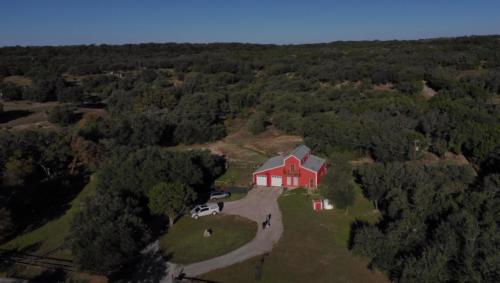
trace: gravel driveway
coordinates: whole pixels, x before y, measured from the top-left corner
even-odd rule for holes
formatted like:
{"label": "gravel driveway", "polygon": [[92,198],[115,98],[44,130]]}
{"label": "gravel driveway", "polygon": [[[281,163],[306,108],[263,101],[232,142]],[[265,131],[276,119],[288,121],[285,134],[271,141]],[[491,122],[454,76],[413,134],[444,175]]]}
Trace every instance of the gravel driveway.
{"label": "gravel driveway", "polygon": [[[177,275],[182,271],[188,277],[195,277],[213,270],[225,267],[245,260],[271,251],[274,245],[281,237],[283,230],[283,225],[277,199],[282,191],[278,188],[253,188],[243,199],[231,202],[224,203],[223,214],[236,215],[242,216],[257,222],[258,226],[257,234],[253,240],[241,247],[224,255],[196,263],[185,265],[178,265],[171,263],[167,263],[167,275],[163,278],[162,282],[172,282],[172,274]],[[261,223],[265,221],[267,214],[271,214],[271,226],[263,231]]]}

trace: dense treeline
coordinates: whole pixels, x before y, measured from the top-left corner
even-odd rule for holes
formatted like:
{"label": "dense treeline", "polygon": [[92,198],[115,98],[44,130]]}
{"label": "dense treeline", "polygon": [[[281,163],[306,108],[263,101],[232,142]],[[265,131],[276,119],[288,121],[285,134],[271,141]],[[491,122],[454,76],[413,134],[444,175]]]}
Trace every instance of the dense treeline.
{"label": "dense treeline", "polygon": [[0,203],[2,215],[0,219],[0,242],[28,228],[36,227],[48,219],[62,213],[61,209],[75,196],[88,180],[87,167],[80,164],[75,163],[78,157],[77,149],[73,145],[70,138],[60,131],[32,131],[10,132],[2,130],[0,134]]}
{"label": "dense treeline", "polygon": [[[103,164],[97,174],[97,192],[83,204],[83,208],[77,215],[72,224],[72,250],[76,260],[81,268],[104,274],[111,274],[138,260],[138,254],[149,242],[151,238],[151,214],[157,212],[149,210],[148,204],[161,202],[157,195],[151,193],[158,184],[184,184],[192,196],[179,204],[163,204],[178,208],[168,217],[171,226],[184,209],[195,202],[197,198],[202,198],[207,195],[215,178],[223,173],[225,164],[223,159],[212,155],[207,152],[171,152],[155,147],[148,147],[135,151],[123,146],[115,150]],[[175,197],[182,199],[183,192],[175,192]],[[167,193],[173,188],[167,187],[163,192]]]}
{"label": "dense treeline", "polygon": [[[63,213],[71,201],[89,181],[91,172],[94,172],[96,190],[91,196],[86,198],[72,222],[71,233],[67,240],[75,260],[82,269],[103,274],[112,274],[137,261],[140,252],[158,232],[153,214],[168,213],[157,209],[150,209],[151,203],[159,203],[160,207],[169,207],[168,222],[172,225],[184,209],[197,202],[206,200],[215,179],[225,172],[225,159],[203,151],[176,152],[142,144],[138,147],[121,145],[111,138],[86,139],[77,126],[75,131],[67,128],[48,130],[0,131],[0,244],[23,232],[32,230]],[[151,193],[155,187],[162,184],[177,185],[190,194],[188,198],[176,203],[165,202],[165,198]],[[175,191],[171,198],[182,198],[183,191]]]}
{"label": "dense treeline", "polygon": [[[341,42],[324,44],[283,46],[238,44],[149,44],[116,46],[12,47],[0,49],[0,77],[27,76],[32,80],[31,86],[19,86],[9,82],[2,85],[3,99],[26,99],[38,101],[58,100],[79,105],[105,101],[112,116],[102,121],[102,136],[124,133],[118,144],[147,145],[168,145],[180,143],[197,143],[219,139],[225,135],[224,120],[239,115],[245,116],[256,109],[260,112],[251,119],[255,132],[262,131],[262,125],[270,123],[288,132],[305,136],[309,144],[326,153],[336,150],[370,153],[377,161],[400,161],[419,158],[417,147],[441,155],[448,151],[463,153],[478,165],[499,141],[499,114],[497,101],[500,87],[500,61],[499,38],[494,36],[409,41],[361,42]],[[424,81],[438,93],[428,102],[420,96]],[[144,137],[137,135],[142,129],[149,129]]]}
{"label": "dense treeline", "polygon": [[500,209],[500,166],[498,152],[487,158],[489,164],[497,166],[492,170],[483,170],[477,178],[473,169],[468,166],[434,166],[414,165],[395,163],[366,166],[358,170],[358,177],[366,196],[373,201],[382,213],[382,219],[375,225],[356,223],[352,232],[352,247],[354,251],[369,257],[373,266],[388,272],[390,278],[397,282],[494,282],[500,277]]}

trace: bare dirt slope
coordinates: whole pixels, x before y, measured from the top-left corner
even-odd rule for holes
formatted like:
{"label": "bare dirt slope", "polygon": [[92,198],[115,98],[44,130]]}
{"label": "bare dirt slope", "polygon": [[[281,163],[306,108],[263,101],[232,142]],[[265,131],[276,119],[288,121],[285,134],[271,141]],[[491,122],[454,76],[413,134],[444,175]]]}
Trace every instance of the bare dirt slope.
{"label": "bare dirt slope", "polygon": [[[49,122],[47,112],[61,103],[55,101],[49,102],[14,101],[6,101],[1,103],[4,105],[4,112],[0,118],[0,128],[6,128],[18,130],[33,128],[46,128],[55,127],[57,126]],[[100,116],[104,116],[108,114],[104,108],[81,107],[76,110],[76,114],[86,115],[84,114],[91,113]]]}
{"label": "bare dirt slope", "polygon": [[292,150],[294,147],[303,142],[303,138],[299,136],[287,135],[271,126],[266,129],[262,134],[254,135],[249,132],[244,121],[236,119],[228,123],[228,130],[229,134],[221,140],[215,142],[203,144],[175,147],[181,149],[207,149],[216,154],[225,155],[228,160],[243,163],[249,163],[262,162],[268,157]]}

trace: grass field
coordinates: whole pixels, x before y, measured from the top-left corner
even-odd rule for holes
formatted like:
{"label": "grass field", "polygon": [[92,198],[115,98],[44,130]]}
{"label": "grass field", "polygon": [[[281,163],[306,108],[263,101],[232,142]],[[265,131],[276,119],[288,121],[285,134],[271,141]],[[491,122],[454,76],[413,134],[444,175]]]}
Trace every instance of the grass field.
{"label": "grass field", "polygon": [[240,163],[241,164],[230,163],[228,168],[225,173],[221,176],[215,181],[215,185],[220,187],[229,186],[248,187],[252,182],[252,173],[255,169],[255,166],[248,165]]}
{"label": "grass field", "polygon": [[81,201],[95,190],[95,180],[91,178],[92,181],[85,187],[71,203],[71,207],[66,212],[63,216],[48,222],[39,228],[19,236],[1,246],[4,249],[12,249],[40,255],[46,255],[52,257],[63,259],[72,259],[71,253],[69,249],[66,245],[66,240],[69,234],[71,220],[78,210],[79,205]]}
{"label": "grass field", "polygon": [[[160,238],[161,247],[164,253],[171,258],[172,261],[178,263],[192,263],[215,257],[231,251],[239,247],[253,239],[257,231],[257,223],[238,216],[217,215],[215,216],[205,216],[195,220],[189,217],[184,217],[177,222],[165,235]],[[203,235],[204,230],[210,228],[213,232],[212,236],[204,238]]]}
{"label": "grass field", "polygon": [[377,220],[378,214],[374,212],[371,204],[359,193],[355,204],[346,216],[344,211],[337,210],[316,212],[312,211],[311,197],[306,194],[304,190],[295,190],[284,194],[278,199],[283,214],[284,226],[284,234],[272,252],[268,255],[260,256],[232,266],[205,274],[202,278],[219,282],[388,282],[386,276],[379,272],[369,270],[365,259],[353,255],[347,248],[350,225],[356,219],[372,222]]}

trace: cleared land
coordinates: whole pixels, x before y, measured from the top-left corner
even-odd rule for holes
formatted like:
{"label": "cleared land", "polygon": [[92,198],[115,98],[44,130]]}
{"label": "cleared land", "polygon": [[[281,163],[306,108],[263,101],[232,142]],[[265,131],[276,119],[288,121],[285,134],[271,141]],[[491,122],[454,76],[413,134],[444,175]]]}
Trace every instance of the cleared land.
{"label": "cleared land", "polygon": [[54,125],[48,122],[47,110],[48,112],[59,103],[57,102],[47,102],[43,103],[24,101],[9,101],[3,102],[4,106],[4,112],[0,121],[0,128],[4,128],[23,129],[37,127],[53,127]]}
{"label": "cleared land", "polygon": [[[0,128],[5,128],[19,130],[37,128],[48,128],[55,127],[57,126],[49,122],[47,112],[51,110],[56,106],[62,104],[58,102],[42,102],[44,103],[19,100],[21,101],[6,101],[1,103],[4,105],[4,112],[0,118]],[[82,116],[88,113],[91,113],[98,116],[103,116],[107,115],[107,111],[102,108],[80,107],[76,109],[76,114]]]}
{"label": "cleared land", "polygon": [[228,162],[227,172],[216,181],[216,185],[220,187],[231,186],[236,186],[247,187],[251,184],[252,172],[261,164],[266,161],[268,157],[292,150],[294,147],[303,142],[303,138],[299,136],[287,135],[273,127],[269,127],[262,134],[254,135],[248,131],[245,121],[241,119],[234,119],[227,123],[227,127],[229,133],[224,139],[211,143],[192,145],[182,145],[171,148],[176,150],[197,149],[207,149],[216,154],[224,155]]}
{"label": "cleared land", "polygon": [[[178,221],[168,232],[160,238],[160,244],[163,251],[170,260],[177,263],[191,263],[200,261],[222,255],[239,247],[252,240],[256,233],[258,225],[254,222],[242,217],[225,215],[217,215],[215,216],[205,216],[195,220],[187,216]],[[211,229],[214,233],[209,237],[203,237],[203,233],[206,229]]]}
{"label": "cleared land", "polygon": [[348,215],[342,210],[314,212],[312,209],[311,198],[304,190],[295,190],[284,194],[279,199],[279,203],[282,213],[284,224],[284,234],[273,250],[269,255],[260,256],[229,267],[211,272],[201,277],[205,279],[220,282],[372,282],[389,282],[383,273],[369,270],[365,259],[355,256],[347,249],[347,245],[351,223],[356,220],[376,221],[379,216],[373,209],[372,205],[359,192],[354,207],[350,208]]}
{"label": "cleared land", "polygon": [[3,79],[3,82],[8,83],[12,83],[21,86],[31,86],[33,83],[32,79],[28,77],[22,76],[8,76]]}

